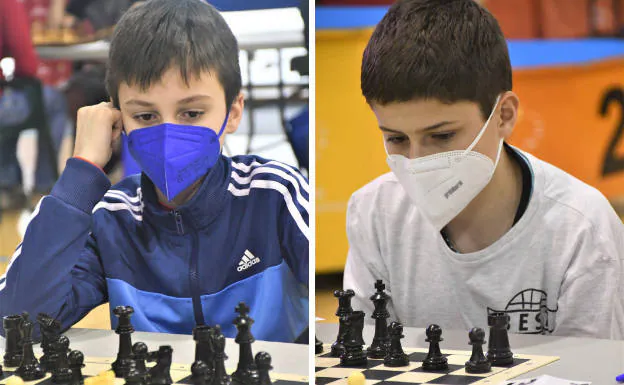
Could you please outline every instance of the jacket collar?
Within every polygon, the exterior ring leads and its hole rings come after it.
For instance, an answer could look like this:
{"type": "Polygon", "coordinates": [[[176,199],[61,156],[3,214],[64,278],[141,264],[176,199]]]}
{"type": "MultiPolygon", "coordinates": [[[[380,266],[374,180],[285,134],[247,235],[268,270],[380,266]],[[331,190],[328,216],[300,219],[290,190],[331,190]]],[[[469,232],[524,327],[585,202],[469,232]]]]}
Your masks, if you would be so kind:
{"type": "Polygon", "coordinates": [[[163,228],[173,232],[186,234],[191,230],[197,230],[208,226],[217,216],[225,206],[230,194],[227,191],[230,180],[231,168],[231,163],[228,157],[221,155],[215,165],[209,170],[195,195],[185,204],[174,209],[168,209],[159,203],[153,182],[142,172],[141,176],[141,185],[144,204],[144,220],[155,225],[159,228],[163,228]]]}

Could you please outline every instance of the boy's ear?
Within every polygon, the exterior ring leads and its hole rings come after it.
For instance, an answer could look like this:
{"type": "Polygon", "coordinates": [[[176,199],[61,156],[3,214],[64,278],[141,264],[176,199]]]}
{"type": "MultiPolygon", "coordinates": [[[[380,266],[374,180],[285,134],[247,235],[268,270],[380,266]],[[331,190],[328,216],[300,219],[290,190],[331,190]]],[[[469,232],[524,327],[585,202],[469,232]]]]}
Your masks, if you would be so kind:
{"type": "Polygon", "coordinates": [[[244,107],[244,97],[242,92],[239,93],[230,107],[230,110],[227,125],[226,123],[225,132],[227,134],[231,134],[235,132],[238,128],[243,115],[244,107]]]}
{"type": "Polygon", "coordinates": [[[518,118],[519,100],[518,96],[511,91],[507,91],[501,96],[500,105],[500,124],[499,128],[501,137],[506,140],[510,137],[512,133],[518,118]]]}

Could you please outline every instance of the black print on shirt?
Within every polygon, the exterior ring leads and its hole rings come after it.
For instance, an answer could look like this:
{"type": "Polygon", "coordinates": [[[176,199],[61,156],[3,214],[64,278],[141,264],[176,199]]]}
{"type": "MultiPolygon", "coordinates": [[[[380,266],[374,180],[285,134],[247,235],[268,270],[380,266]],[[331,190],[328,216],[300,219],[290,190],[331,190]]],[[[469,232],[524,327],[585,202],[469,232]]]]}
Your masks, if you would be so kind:
{"type": "Polygon", "coordinates": [[[493,313],[500,312],[508,314],[510,318],[509,331],[514,333],[525,334],[549,334],[553,332],[555,328],[555,316],[558,309],[550,309],[547,305],[547,294],[544,290],[532,289],[526,289],[518,293],[509,301],[504,310],[496,310],[489,307],[487,309],[488,315],[493,313]]]}

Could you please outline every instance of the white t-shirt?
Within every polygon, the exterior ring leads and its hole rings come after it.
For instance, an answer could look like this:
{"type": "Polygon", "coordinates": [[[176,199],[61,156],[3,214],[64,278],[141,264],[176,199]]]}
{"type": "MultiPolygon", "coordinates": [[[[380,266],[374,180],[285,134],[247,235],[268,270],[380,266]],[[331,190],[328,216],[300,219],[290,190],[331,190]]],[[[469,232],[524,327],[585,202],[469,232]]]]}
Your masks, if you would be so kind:
{"type": "Polygon", "coordinates": [[[392,173],[381,176],[352,195],[347,212],[347,230],[350,247],[344,277],[344,288],[354,289],[353,308],[365,311],[370,323],[373,305],[369,298],[375,291],[375,281],[382,278],[391,297],[388,307],[392,320],[397,320],[406,326],[423,327],[434,323],[449,329],[487,328],[487,315],[497,310],[510,315],[510,332],[622,339],[624,335],[624,292],[621,266],[624,255],[623,224],[607,200],[600,192],[559,169],[526,153],[520,152],[528,160],[533,176],[533,188],[526,211],[516,224],[495,243],[478,252],[462,254],[452,252],[441,236],[412,203],[392,173]]]}

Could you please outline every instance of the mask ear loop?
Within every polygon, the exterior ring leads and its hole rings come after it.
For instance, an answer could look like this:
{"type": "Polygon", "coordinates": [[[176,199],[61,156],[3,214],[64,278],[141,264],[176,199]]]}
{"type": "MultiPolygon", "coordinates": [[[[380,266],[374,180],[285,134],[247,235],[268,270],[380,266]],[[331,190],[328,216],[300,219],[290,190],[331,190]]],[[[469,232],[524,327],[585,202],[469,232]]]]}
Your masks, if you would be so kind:
{"type": "MultiPolygon", "coordinates": [[[[226,113],[226,116],[218,134],[218,138],[220,138],[223,133],[228,121],[229,117],[230,109],[228,109],[226,113]]],[[[223,153],[223,146],[220,146],[219,153],[221,156],[223,153]]]]}
{"type": "Polygon", "coordinates": [[[228,122],[230,110],[228,109],[226,113],[226,116],[224,121],[222,125],[218,134],[219,139],[220,138],[228,122]]]}
{"type": "Polygon", "coordinates": [[[474,148],[479,141],[480,139],[483,135],[492,118],[493,117],[497,107],[500,99],[500,95],[498,95],[492,110],[488,118],[483,127],[476,137],[466,150],[464,151],[462,155],[464,156],[474,148]]]}

